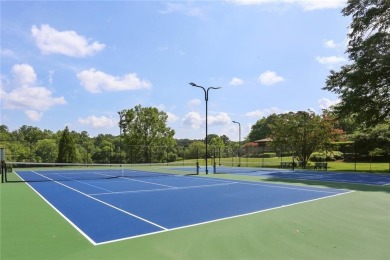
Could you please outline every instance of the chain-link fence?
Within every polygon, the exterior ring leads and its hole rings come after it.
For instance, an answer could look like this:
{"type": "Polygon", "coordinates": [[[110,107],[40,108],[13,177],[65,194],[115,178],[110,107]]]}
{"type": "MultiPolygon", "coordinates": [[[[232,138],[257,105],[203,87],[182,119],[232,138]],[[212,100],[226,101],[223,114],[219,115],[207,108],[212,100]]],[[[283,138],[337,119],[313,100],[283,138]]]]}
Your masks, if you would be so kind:
{"type": "MultiPolygon", "coordinates": [[[[382,149],[376,149],[368,150],[367,147],[361,146],[352,142],[346,142],[331,145],[325,149],[319,150],[312,153],[308,161],[303,166],[300,160],[299,154],[295,154],[285,146],[275,147],[269,144],[259,144],[245,145],[240,148],[232,146],[219,147],[209,146],[207,152],[208,165],[236,167],[292,168],[321,169],[340,171],[352,171],[381,172],[386,173],[390,172],[390,152],[382,149]]],[[[87,149],[81,145],[77,145],[77,152],[78,163],[120,163],[135,164],[156,163],[195,166],[197,162],[201,166],[206,164],[206,151],[205,147],[186,147],[178,146],[174,147],[158,146],[128,146],[122,145],[122,147],[108,146],[103,149],[87,149]]],[[[17,162],[56,162],[58,151],[58,147],[45,145],[38,145],[31,143],[14,141],[13,143],[2,142],[1,146],[6,148],[6,160],[17,162]]]]}

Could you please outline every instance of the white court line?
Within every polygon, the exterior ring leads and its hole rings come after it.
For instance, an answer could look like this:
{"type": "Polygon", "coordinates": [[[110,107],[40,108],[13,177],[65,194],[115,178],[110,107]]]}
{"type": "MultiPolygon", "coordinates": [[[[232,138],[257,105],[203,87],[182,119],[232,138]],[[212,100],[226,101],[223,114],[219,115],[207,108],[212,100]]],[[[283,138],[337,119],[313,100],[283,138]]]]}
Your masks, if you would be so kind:
{"type": "MultiPolygon", "coordinates": [[[[24,180],[17,172],[13,171],[15,175],[16,175],[28,185],[36,194],[40,197],[55,211],[61,216],[73,227],[83,236],[91,243],[96,246],[98,244],[93,240],[76,225],[59,210],[52,204],[42,195],[32,186],[30,185],[28,181],[24,180]]],[[[36,172],[30,171],[34,173],[36,172]]]]}
{"type": "MultiPolygon", "coordinates": [[[[151,184],[159,186],[161,186],[169,188],[175,188],[177,187],[162,184],[153,182],[149,182],[135,179],[130,177],[120,177],[120,179],[124,179],[125,180],[139,182],[144,183],[151,184]]],[[[157,179],[157,176],[156,177],[157,179]]]]}
{"type": "MultiPolygon", "coordinates": [[[[77,230],[85,237],[94,245],[101,245],[130,239],[147,236],[160,233],[187,228],[210,223],[241,217],[268,211],[282,208],[305,203],[333,197],[350,193],[355,191],[350,191],[331,195],[315,199],[289,204],[257,211],[227,217],[193,224],[170,229],[166,228],[147,220],[128,212],[114,206],[110,204],[95,198],[90,195],[86,194],[66,185],[51,179],[36,172],[32,171],[33,172],[60,185],[77,192],[85,196],[117,210],[151,224],[156,226],[162,229],[161,231],[154,232],[118,239],[97,243],[95,242],[64,215],[53,205],[48,201],[36,190],[27,182],[26,184],[29,186],[45,201],[57,212],[65,219],[77,230]]],[[[235,184],[242,184],[262,186],[266,186],[278,188],[293,189],[307,191],[311,191],[318,192],[318,190],[292,188],[274,185],[263,184],[259,183],[255,183],[251,184],[250,182],[242,181],[235,182],[229,181],[223,181],[215,179],[207,178],[209,180],[215,180],[221,183],[213,186],[217,186],[235,184]]],[[[15,172],[19,177],[19,175],[15,172]]]]}
{"type": "Polygon", "coordinates": [[[112,243],[131,239],[147,236],[165,232],[183,229],[197,226],[216,222],[242,217],[269,211],[284,208],[301,204],[307,203],[324,199],[334,197],[351,193],[356,191],[347,191],[349,192],[340,193],[327,196],[310,200],[289,204],[279,206],[262,210],[246,213],[232,216],[223,218],[216,219],[209,221],[202,222],[170,229],[138,235],[130,237],[113,240],[98,243],[95,245],[100,245],[112,243]]]}
{"type": "Polygon", "coordinates": [[[307,191],[323,193],[339,193],[337,192],[344,189],[338,189],[338,191],[330,191],[326,190],[328,188],[320,188],[316,189],[306,188],[295,186],[288,186],[273,184],[266,184],[268,183],[257,181],[259,182],[240,181],[235,182],[238,184],[240,184],[256,186],[270,187],[274,188],[285,189],[298,190],[303,191],[307,191]],[[325,189],[325,190],[321,190],[321,189],[325,189]]]}
{"type": "Polygon", "coordinates": [[[203,185],[191,186],[179,187],[175,187],[159,189],[152,189],[142,190],[128,191],[114,192],[102,193],[88,194],[92,196],[107,195],[114,195],[119,194],[134,193],[153,192],[172,190],[195,189],[198,188],[200,188],[214,187],[221,186],[225,186],[239,183],[237,182],[230,182],[228,183],[215,184],[203,185]]]}
{"type": "MultiPolygon", "coordinates": [[[[107,189],[101,188],[103,187],[98,186],[88,183],[75,179],[70,178],[66,176],[59,174],[56,175],[69,179],[67,180],[69,180],[81,183],[95,188],[107,191],[108,192],[114,192],[112,191],[107,189]]],[[[97,174],[97,173],[94,172],[94,174],[97,174]]],[[[103,175],[101,174],[99,174],[99,175],[103,175]]]]}
{"type": "MultiPolygon", "coordinates": [[[[168,228],[164,227],[146,219],[129,212],[115,206],[103,201],[93,197],[76,189],[62,183],[49,178],[37,172],[33,171],[32,172],[34,173],[41,176],[69,189],[74,191],[87,197],[91,199],[101,203],[105,205],[121,212],[138,219],[157,227],[163,230],[168,230],[168,228]]],[[[61,215],[70,223],[72,223],[72,226],[76,226],[74,223],[62,214],[61,215]]],[[[54,205],[53,205],[45,199],[45,201],[49,203],[58,213],[60,211],[56,209],[54,205]]],[[[88,241],[93,241],[92,239],[83,232],[81,232],[83,235],[89,238],[88,241]]],[[[98,244],[95,242],[93,242],[94,245],[98,244]]],[[[76,229],[80,231],[79,227],[76,229]]],[[[38,194],[40,193],[36,191],[38,194]]]]}

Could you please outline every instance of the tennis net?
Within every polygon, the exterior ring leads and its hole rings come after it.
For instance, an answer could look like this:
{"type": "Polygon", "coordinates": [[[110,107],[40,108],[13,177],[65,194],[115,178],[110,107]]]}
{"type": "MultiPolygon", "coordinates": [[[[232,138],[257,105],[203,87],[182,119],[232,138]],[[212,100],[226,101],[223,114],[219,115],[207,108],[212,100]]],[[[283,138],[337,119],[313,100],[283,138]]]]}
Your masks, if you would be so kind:
{"type": "Polygon", "coordinates": [[[87,180],[102,179],[127,178],[148,178],[168,176],[183,176],[196,174],[196,167],[186,166],[186,169],[174,165],[164,164],[149,164],[145,165],[123,164],[88,164],[66,163],[45,163],[23,162],[6,162],[6,173],[5,178],[6,182],[34,182],[57,181],[87,180]]]}

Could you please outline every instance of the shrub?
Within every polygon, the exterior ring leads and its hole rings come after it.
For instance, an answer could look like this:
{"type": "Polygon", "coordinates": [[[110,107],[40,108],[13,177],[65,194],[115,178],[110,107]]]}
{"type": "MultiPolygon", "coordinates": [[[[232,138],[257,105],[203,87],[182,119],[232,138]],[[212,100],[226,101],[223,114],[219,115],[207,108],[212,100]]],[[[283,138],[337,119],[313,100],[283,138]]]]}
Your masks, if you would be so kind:
{"type": "Polygon", "coordinates": [[[326,154],[322,152],[315,152],[310,156],[309,160],[314,162],[329,161],[333,161],[343,159],[343,153],[338,151],[332,151],[326,154]]]}

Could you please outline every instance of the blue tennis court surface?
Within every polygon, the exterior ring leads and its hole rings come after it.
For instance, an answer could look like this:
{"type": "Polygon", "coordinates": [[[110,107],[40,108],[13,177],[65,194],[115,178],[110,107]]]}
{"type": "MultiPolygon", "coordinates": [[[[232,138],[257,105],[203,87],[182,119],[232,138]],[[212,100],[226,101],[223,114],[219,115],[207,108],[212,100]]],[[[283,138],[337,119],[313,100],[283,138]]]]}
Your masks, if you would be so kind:
{"type": "MultiPolygon", "coordinates": [[[[194,176],[182,176],[178,175],[162,176],[158,173],[148,172],[150,176],[146,178],[124,178],[72,180],[69,178],[65,180],[49,180],[51,171],[18,171],[17,174],[23,179],[31,179],[31,175],[36,175],[48,181],[33,181],[28,183],[37,193],[93,244],[96,245],[158,233],[255,213],[348,193],[351,191],[337,189],[306,187],[256,182],[235,181],[194,176]]],[[[94,170],[90,174],[107,175],[107,171],[99,170],[94,170]]]]}
{"type": "MultiPolygon", "coordinates": [[[[390,174],[384,175],[386,174],[351,173],[343,172],[317,171],[312,171],[296,169],[297,170],[275,169],[260,168],[238,167],[225,167],[217,167],[216,172],[219,173],[226,173],[240,175],[257,176],[262,177],[266,179],[274,179],[272,178],[280,179],[303,180],[319,181],[330,182],[336,182],[356,184],[377,185],[382,186],[390,184],[390,174]]],[[[214,168],[210,167],[209,172],[212,173],[214,168]]],[[[204,172],[204,167],[200,168],[200,172],[204,172]]],[[[193,169],[187,168],[187,170],[193,171],[193,169]]],[[[185,170],[185,167],[180,169],[185,170]]]]}

